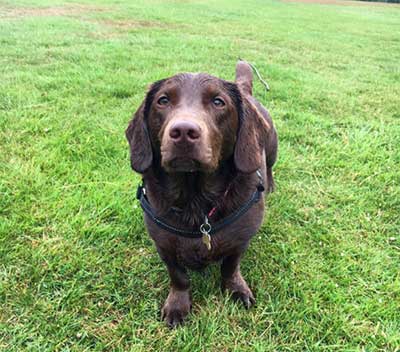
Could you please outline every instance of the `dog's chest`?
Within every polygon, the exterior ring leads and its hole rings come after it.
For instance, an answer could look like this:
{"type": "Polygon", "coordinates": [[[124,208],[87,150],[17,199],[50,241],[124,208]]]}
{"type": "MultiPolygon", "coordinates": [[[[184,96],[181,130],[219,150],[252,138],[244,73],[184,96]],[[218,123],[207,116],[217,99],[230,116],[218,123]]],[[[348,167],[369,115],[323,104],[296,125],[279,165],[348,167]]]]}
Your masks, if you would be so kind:
{"type": "Polygon", "coordinates": [[[190,238],[176,237],[175,248],[176,257],[180,265],[181,265],[194,270],[199,270],[214,262],[217,262],[230,254],[233,248],[237,246],[237,241],[229,235],[229,232],[223,230],[215,234],[207,237],[204,233],[202,238],[190,238]]]}
{"type": "Polygon", "coordinates": [[[175,249],[176,253],[176,257],[179,264],[188,268],[195,270],[200,270],[208,265],[213,262],[219,261],[229,254],[229,247],[225,244],[218,238],[212,238],[211,243],[211,249],[208,249],[201,239],[187,239],[183,238],[177,240],[175,249]]]}

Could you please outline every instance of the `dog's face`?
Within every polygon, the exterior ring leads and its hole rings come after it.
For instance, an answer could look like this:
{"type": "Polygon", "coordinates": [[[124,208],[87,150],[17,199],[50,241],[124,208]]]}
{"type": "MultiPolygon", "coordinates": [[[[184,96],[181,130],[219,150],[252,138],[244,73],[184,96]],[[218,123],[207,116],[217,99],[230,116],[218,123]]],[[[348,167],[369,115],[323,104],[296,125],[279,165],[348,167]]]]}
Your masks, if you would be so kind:
{"type": "Polygon", "coordinates": [[[154,147],[160,150],[162,167],[169,172],[214,171],[218,166],[219,162],[232,154],[235,143],[239,122],[239,116],[237,110],[239,96],[236,87],[232,84],[204,74],[195,75],[191,74],[180,74],[153,86],[149,93],[152,99],[148,101],[148,125],[154,147]]]}
{"type": "Polygon", "coordinates": [[[131,147],[131,163],[134,170],[142,173],[146,171],[155,160],[159,160],[161,166],[167,173],[184,172],[212,172],[216,170],[222,161],[234,156],[236,167],[245,172],[251,172],[259,167],[261,155],[261,135],[266,133],[268,128],[265,121],[259,114],[257,110],[243,95],[236,84],[205,74],[180,74],[154,83],[127,129],[126,134],[131,147]]]}

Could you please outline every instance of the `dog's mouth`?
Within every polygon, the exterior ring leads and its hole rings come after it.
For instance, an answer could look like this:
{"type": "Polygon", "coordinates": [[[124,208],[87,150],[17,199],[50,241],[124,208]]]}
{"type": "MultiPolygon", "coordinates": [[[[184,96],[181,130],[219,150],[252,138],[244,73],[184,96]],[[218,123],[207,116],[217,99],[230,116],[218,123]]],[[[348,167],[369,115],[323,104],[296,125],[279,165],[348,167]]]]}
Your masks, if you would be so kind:
{"type": "Polygon", "coordinates": [[[200,148],[177,148],[165,147],[161,146],[161,165],[167,173],[192,173],[197,172],[208,173],[213,172],[217,165],[211,157],[211,148],[204,150],[200,150],[200,148]]]}
{"type": "Polygon", "coordinates": [[[171,160],[166,166],[167,171],[170,172],[186,172],[190,173],[198,171],[202,171],[202,166],[200,162],[194,159],[182,157],[178,157],[171,160]]]}

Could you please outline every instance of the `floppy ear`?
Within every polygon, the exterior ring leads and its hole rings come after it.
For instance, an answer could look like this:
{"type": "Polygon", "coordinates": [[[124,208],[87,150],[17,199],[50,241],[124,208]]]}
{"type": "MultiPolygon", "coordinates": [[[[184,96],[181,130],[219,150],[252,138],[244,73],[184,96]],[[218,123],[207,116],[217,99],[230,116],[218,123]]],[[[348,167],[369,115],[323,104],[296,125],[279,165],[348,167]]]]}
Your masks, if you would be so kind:
{"type": "Polygon", "coordinates": [[[150,139],[147,128],[144,118],[145,102],[143,102],[135,113],[133,118],[130,122],[125,132],[125,134],[130,146],[130,153],[131,165],[132,169],[139,173],[143,173],[151,166],[152,162],[153,156],[150,139]]]}
{"type": "Polygon", "coordinates": [[[152,146],[149,133],[147,126],[147,119],[150,111],[151,105],[155,95],[165,81],[167,79],[163,79],[153,83],[150,87],[145,99],[140,106],[134,115],[133,119],[131,120],[125,133],[130,146],[131,166],[137,173],[144,173],[151,165],[153,161],[153,155],[152,146]]]}
{"type": "Polygon", "coordinates": [[[270,127],[268,123],[260,113],[256,107],[247,97],[242,95],[242,109],[240,119],[240,124],[239,131],[234,153],[234,161],[237,169],[242,172],[247,173],[251,173],[260,168],[262,164],[263,152],[265,149],[266,144],[270,127]]]}

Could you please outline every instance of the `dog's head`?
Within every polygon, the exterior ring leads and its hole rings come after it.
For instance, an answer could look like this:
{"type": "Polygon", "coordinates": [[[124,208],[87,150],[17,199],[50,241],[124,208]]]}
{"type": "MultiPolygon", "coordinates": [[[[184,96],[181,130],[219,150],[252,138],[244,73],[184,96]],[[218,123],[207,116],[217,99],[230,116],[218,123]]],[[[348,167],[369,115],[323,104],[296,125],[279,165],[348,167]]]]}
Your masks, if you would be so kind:
{"type": "MultiPolygon", "coordinates": [[[[143,174],[157,159],[167,173],[184,172],[212,172],[218,169],[221,162],[233,157],[237,169],[243,172],[252,172],[259,168],[261,164],[262,153],[265,143],[269,126],[250,100],[248,86],[251,82],[243,80],[244,76],[238,77],[236,83],[230,82],[205,74],[195,74],[185,73],[155,82],[151,86],[146,97],[135,114],[126,131],[126,136],[130,145],[132,169],[143,174]]],[[[237,70],[237,75],[241,72],[237,70]]]]}

